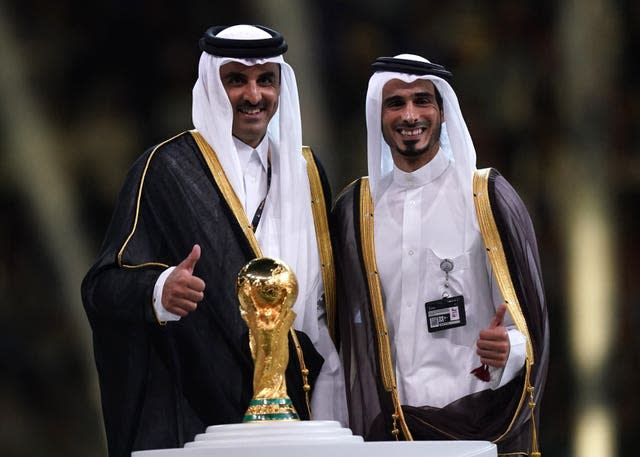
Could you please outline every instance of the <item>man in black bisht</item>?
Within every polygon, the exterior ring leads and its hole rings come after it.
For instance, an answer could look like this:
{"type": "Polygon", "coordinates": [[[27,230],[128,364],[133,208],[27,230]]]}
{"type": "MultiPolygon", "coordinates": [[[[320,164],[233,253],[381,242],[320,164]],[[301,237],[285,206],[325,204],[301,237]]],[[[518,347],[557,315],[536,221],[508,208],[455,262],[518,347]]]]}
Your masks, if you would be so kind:
{"type": "Polygon", "coordinates": [[[299,294],[294,306],[296,332],[291,332],[289,364],[286,374],[288,393],[301,418],[334,419],[345,422],[343,375],[327,326],[325,313],[332,314],[334,281],[326,215],[330,194],[325,177],[309,149],[302,146],[298,96],[294,72],[281,56],[288,47],[280,33],[260,26],[239,25],[209,28],[201,40],[199,76],[193,91],[193,130],[185,132],[147,150],[132,167],[122,189],[98,259],[83,281],[81,296],[93,330],[95,360],[99,375],[102,404],[110,457],[125,457],[135,450],[181,447],[210,425],[241,422],[252,395],[253,365],[248,343],[248,330],[240,315],[235,287],[237,273],[249,260],[262,255],[283,259],[298,276],[299,294]]]}
{"type": "Polygon", "coordinates": [[[351,429],[369,440],[402,439],[430,440],[447,439],[495,441],[500,453],[538,456],[537,418],[548,365],[548,325],[536,240],[530,217],[519,196],[495,169],[477,170],[475,150],[446,69],[419,56],[405,54],[391,58],[380,58],[374,63],[366,100],[369,176],[356,181],[341,194],[331,214],[337,277],[337,306],[351,429]]]}

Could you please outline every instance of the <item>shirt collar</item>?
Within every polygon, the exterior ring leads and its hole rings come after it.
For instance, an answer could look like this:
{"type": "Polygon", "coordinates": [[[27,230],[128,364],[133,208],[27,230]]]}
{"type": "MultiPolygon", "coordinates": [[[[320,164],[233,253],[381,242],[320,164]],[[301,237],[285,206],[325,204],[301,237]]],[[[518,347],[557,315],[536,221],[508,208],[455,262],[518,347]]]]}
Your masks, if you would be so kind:
{"type": "Polygon", "coordinates": [[[407,188],[416,188],[421,187],[437,179],[443,174],[450,164],[450,159],[440,150],[433,159],[419,169],[412,172],[405,172],[401,170],[394,165],[393,172],[393,183],[399,186],[407,188]]]}
{"type": "Polygon", "coordinates": [[[238,153],[242,170],[246,170],[247,165],[255,153],[259,159],[265,171],[268,169],[268,154],[270,141],[267,134],[255,149],[235,137],[232,137],[238,153]]]}

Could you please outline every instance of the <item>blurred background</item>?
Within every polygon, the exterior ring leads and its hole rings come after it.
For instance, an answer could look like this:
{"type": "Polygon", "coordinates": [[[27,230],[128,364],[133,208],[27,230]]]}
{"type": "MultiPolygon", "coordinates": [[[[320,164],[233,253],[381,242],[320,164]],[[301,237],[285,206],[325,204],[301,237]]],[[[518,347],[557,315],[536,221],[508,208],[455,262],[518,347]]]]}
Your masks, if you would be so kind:
{"type": "Polygon", "coordinates": [[[180,2],[135,0],[102,2],[20,0],[0,0],[0,452],[1,456],[106,456],[90,330],[80,300],[80,283],[98,250],[129,164],[148,147],[191,127],[191,90],[197,76],[198,39],[207,26],[255,22],[282,31],[291,48],[285,57],[296,71],[301,97],[304,139],[322,159],[336,194],[353,179],[366,173],[364,103],[371,62],[377,57],[413,51],[450,68],[454,74],[453,83],[478,153],[478,167],[496,166],[518,190],[534,218],[541,253],[551,326],[551,366],[541,410],[541,446],[544,456],[637,456],[637,433],[640,429],[640,289],[639,283],[640,221],[637,215],[640,192],[640,2],[625,0],[448,1],[374,0],[180,2]]]}

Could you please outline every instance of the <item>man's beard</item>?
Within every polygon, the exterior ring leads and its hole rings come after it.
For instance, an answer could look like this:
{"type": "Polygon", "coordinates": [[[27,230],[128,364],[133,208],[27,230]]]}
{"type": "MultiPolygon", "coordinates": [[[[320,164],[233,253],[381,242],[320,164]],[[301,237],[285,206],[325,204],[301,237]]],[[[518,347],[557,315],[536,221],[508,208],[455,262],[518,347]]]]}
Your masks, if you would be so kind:
{"type": "Polygon", "coordinates": [[[405,149],[396,148],[396,152],[403,156],[412,158],[414,157],[418,157],[431,151],[439,144],[439,142],[441,131],[441,124],[438,124],[431,137],[429,143],[425,147],[421,148],[416,148],[414,143],[410,142],[409,144],[405,143],[405,149]]]}

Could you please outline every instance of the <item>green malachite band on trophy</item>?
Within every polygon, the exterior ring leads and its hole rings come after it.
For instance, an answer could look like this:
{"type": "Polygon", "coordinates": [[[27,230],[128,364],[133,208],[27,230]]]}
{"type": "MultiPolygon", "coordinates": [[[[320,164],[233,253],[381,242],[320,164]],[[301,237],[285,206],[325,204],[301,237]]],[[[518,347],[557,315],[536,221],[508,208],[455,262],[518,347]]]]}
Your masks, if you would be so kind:
{"type": "Polygon", "coordinates": [[[243,418],[243,422],[269,421],[280,420],[286,420],[297,421],[299,418],[289,398],[263,398],[261,399],[252,399],[248,411],[243,418]]]}

